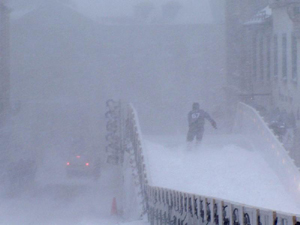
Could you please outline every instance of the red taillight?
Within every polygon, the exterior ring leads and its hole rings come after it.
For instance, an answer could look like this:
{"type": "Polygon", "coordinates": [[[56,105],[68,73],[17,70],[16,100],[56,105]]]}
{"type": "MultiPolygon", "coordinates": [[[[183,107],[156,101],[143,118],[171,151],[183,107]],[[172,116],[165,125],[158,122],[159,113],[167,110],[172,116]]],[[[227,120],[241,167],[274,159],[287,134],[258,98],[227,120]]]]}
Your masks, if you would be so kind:
{"type": "Polygon", "coordinates": [[[71,165],[69,164],[71,163],[67,162],[67,166],[71,165]]]}
{"type": "Polygon", "coordinates": [[[80,158],[79,154],[77,157],[76,155],[76,158],[80,158]]]}
{"type": "Polygon", "coordinates": [[[89,163],[84,164],[87,166],[89,166],[89,163]]]}

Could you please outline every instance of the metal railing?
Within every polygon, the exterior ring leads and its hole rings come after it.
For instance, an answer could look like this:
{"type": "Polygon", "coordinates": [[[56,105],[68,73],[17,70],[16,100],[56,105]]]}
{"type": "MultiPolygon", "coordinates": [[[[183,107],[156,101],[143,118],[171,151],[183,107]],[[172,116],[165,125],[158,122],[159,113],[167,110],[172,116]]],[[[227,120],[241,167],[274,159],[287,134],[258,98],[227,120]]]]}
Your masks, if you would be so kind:
{"type": "Polygon", "coordinates": [[[193,194],[157,187],[147,186],[148,204],[148,219],[151,225],[164,225],[168,224],[177,225],[294,225],[300,222],[300,217],[295,215],[277,212],[270,210],[258,208],[220,199],[193,194]]]}
{"type": "Polygon", "coordinates": [[[122,115],[121,114],[121,103],[113,100],[108,100],[106,103],[108,110],[105,114],[106,120],[107,120],[106,125],[106,133],[107,131],[106,138],[107,143],[106,150],[107,158],[107,162],[111,164],[118,164],[120,163],[122,159],[122,155],[121,130],[122,125],[121,122],[122,115]]]}
{"type": "Polygon", "coordinates": [[[142,214],[146,213],[148,208],[148,196],[146,192],[148,186],[148,182],[145,162],[143,153],[142,149],[141,134],[139,126],[136,112],[130,104],[127,108],[127,115],[124,120],[125,124],[125,131],[124,129],[125,134],[123,135],[125,139],[125,151],[129,152],[132,156],[133,163],[132,163],[136,170],[137,181],[137,185],[139,185],[140,194],[142,197],[142,202],[141,202],[143,210],[142,214]]]}

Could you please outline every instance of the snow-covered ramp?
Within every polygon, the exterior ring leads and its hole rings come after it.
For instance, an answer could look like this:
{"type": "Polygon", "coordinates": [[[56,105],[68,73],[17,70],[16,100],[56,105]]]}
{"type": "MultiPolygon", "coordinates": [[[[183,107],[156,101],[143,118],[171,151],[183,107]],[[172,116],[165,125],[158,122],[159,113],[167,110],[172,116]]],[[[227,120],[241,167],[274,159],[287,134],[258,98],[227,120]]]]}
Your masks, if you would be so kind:
{"type": "Polygon", "coordinates": [[[147,165],[151,178],[151,183],[153,186],[162,187],[189,193],[193,193],[231,201],[262,208],[291,213],[299,213],[300,209],[296,202],[286,190],[284,186],[257,149],[253,149],[253,146],[245,141],[242,136],[234,135],[218,135],[214,136],[206,136],[201,146],[188,152],[185,145],[184,137],[169,137],[164,140],[162,138],[146,137],[145,140],[146,147],[144,153],[147,159],[147,165]]]}

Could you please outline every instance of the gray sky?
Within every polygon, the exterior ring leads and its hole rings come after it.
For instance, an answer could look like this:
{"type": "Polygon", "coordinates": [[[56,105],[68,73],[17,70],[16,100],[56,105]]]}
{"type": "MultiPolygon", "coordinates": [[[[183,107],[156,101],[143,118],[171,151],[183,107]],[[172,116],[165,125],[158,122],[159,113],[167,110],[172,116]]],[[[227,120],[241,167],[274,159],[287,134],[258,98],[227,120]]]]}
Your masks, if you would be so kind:
{"type": "MultiPolygon", "coordinates": [[[[95,0],[74,0],[77,5],[79,10],[85,13],[90,15],[95,18],[103,16],[129,16],[133,14],[133,6],[142,1],[138,0],[107,0],[103,1],[95,0]]],[[[181,3],[183,7],[180,14],[180,22],[197,23],[197,21],[200,23],[211,23],[212,19],[210,5],[209,0],[181,0],[177,2],[181,3]]],[[[158,15],[162,5],[170,1],[171,0],[153,0],[151,2],[156,5],[155,11],[158,15]]]]}
{"type": "MultiPolygon", "coordinates": [[[[154,0],[150,1],[132,0],[70,0],[25,0],[10,0],[9,2],[12,8],[17,9],[23,9],[30,8],[43,2],[55,1],[60,2],[64,2],[74,7],[76,6],[77,10],[85,15],[95,19],[99,19],[102,17],[106,17],[131,16],[134,14],[133,9],[136,4],[143,2],[150,2],[154,4],[155,8],[152,13],[152,16],[158,18],[161,14],[161,7],[166,3],[171,1],[169,0],[154,0]]],[[[211,10],[211,4],[209,0],[178,0],[182,7],[174,23],[212,23],[213,21],[211,10]]]]}

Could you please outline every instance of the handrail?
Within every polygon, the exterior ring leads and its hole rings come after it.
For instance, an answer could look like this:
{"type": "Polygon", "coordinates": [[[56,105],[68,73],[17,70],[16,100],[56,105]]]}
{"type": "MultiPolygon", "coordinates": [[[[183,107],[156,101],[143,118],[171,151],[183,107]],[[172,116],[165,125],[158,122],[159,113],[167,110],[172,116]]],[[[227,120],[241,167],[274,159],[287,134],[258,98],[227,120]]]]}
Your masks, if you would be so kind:
{"type": "Polygon", "coordinates": [[[143,213],[147,214],[148,219],[151,225],[171,224],[178,225],[192,225],[196,224],[207,225],[295,225],[300,223],[300,215],[289,214],[251,206],[222,199],[195,194],[178,191],[165,188],[157,187],[150,185],[147,178],[147,174],[143,152],[140,129],[138,123],[137,115],[133,107],[129,106],[125,120],[126,128],[124,129],[125,133],[126,144],[125,151],[132,152],[135,167],[136,165],[138,179],[142,197],[143,213]]]}

